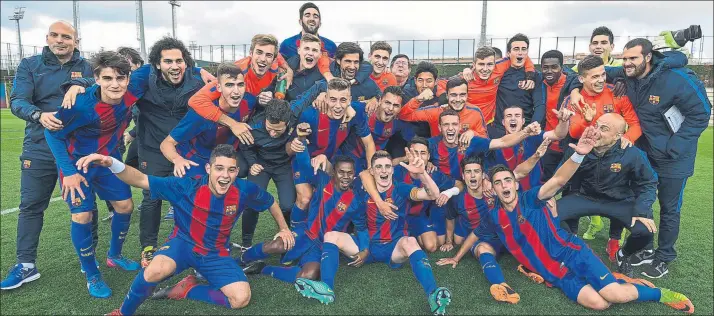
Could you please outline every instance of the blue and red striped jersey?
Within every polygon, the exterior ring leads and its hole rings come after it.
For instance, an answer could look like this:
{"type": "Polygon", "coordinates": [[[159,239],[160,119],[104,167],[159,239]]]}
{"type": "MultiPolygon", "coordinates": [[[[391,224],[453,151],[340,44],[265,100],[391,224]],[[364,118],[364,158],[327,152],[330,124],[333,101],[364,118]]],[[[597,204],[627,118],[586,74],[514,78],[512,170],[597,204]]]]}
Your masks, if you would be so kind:
{"type": "Polygon", "coordinates": [[[446,213],[446,219],[456,219],[466,227],[468,227],[472,230],[478,230],[482,234],[488,231],[483,228],[489,226],[486,222],[489,215],[489,210],[494,207],[494,200],[485,197],[479,198],[474,197],[465,190],[458,195],[452,197],[448,203],[448,210],[446,213]]]}
{"type": "Polygon", "coordinates": [[[477,155],[481,155],[488,152],[491,140],[487,138],[483,138],[476,136],[473,137],[467,149],[460,146],[454,147],[448,147],[443,140],[443,136],[439,135],[428,139],[428,144],[430,155],[430,161],[436,166],[438,170],[442,172],[446,175],[458,180],[462,180],[460,167],[460,163],[464,156],[473,154],[477,155]]]}
{"type": "MultiPolygon", "coordinates": [[[[395,165],[394,170],[393,179],[397,181],[402,182],[420,187],[422,186],[421,180],[413,178],[410,174],[407,169],[400,165],[395,165]]],[[[434,201],[428,200],[426,201],[410,201],[410,205],[408,215],[413,216],[418,216],[422,214],[426,214],[431,207],[437,207],[434,201]]],[[[455,184],[455,180],[437,170],[429,174],[439,188],[440,192],[452,188],[455,184]]]]}
{"type": "MultiPolygon", "coordinates": [[[[515,170],[516,167],[534,154],[543,140],[543,132],[539,135],[530,136],[517,145],[513,147],[504,148],[492,151],[487,155],[486,164],[492,166],[498,164],[502,164],[508,166],[511,170],[515,170]]],[[[539,160],[528,176],[519,181],[520,186],[520,190],[526,191],[535,186],[542,184],[541,180],[542,168],[539,160]]]]}
{"type": "Polygon", "coordinates": [[[412,190],[419,190],[416,186],[393,180],[393,183],[387,191],[380,193],[381,198],[386,202],[393,204],[399,209],[395,212],[399,215],[396,220],[388,220],[381,215],[374,201],[370,197],[367,201],[366,212],[366,224],[370,242],[375,243],[387,243],[408,235],[406,224],[406,216],[409,210],[411,200],[410,197],[412,190]]]}
{"type": "Polygon", "coordinates": [[[518,194],[518,200],[516,208],[509,212],[499,205],[490,211],[490,217],[494,228],[502,242],[513,256],[522,264],[529,269],[541,275],[548,283],[553,283],[564,276],[569,271],[563,263],[585,246],[584,242],[580,239],[560,228],[559,221],[553,217],[545,202],[538,199],[538,192],[542,186],[536,186],[529,190],[518,194]]]}
{"type": "MultiPolygon", "coordinates": [[[[195,155],[199,157],[197,160],[208,160],[211,152],[217,144],[237,144],[236,138],[228,127],[204,118],[198,114],[190,107],[185,116],[174,128],[169,135],[179,144],[176,147],[178,153],[185,158],[190,160],[195,155]]],[[[234,113],[221,112],[238,122],[246,122],[251,114],[257,103],[257,99],[249,93],[245,93],[238,109],[234,113]]],[[[213,100],[214,105],[218,107],[219,100],[213,100]]]]}
{"type": "Polygon", "coordinates": [[[100,86],[94,85],[86,89],[85,93],[78,95],[74,106],[70,109],[60,108],[54,116],[63,122],[64,127],[56,131],[45,130],[46,140],[64,177],[73,175],[78,172],[74,163],[80,158],[95,153],[111,156],[117,159],[122,159],[118,148],[123,140],[123,134],[130,122],[132,117],[131,109],[141,96],[134,93],[135,89],[130,85],[121,102],[116,105],[110,105],[101,101],[100,86]]]}
{"type": "MultiPolygon", "coordinates": [[[[375,150],[384,150],[390,138],[396,134],[400,134],[404,140],[409,141],[413,138],[415,134],[411,125],[396,118],[387,123],[378,120],[376,111],[370,115],[366,114],[364,104],[359,103],[359,107],[354,108],[356,112],[363,113],[366,118],[367,126],[371,133],[375,144],[375,150]]],[[[354,133],[350,133],[345,141],[340,148],[341,152],[345,153],[355,158],[366,158],[366,153],[363,144],[354,133]]]]}
{"type": "Polygon", "coordinates": [[[208,182],[209,176],[194,178],[161,177],[148,176],[151,198],[165,200],[169,202],[174,206],[175,236],[193,245],[193,252],[203,255],[209,255],[230,256],[230,234],[240,215],[247,207],[260,212],[268,209],[274,202],[273,196],[253,183],[242,179],[236,179],[224,196],[217,197],[211,193],[208,182]]]}
{"type": "MultiPolygon", "coordinates": [[[[346,123],[342,123],[342,119],[330,119],[327,114],[321,113],[313,107],[307,107],[302,113],[299,120],[300,123],[305,122],[310,125],[312,132],[308,137],[309,142],[308,149],[312,157],[322,154],[326,155],[328,159],[332,159],[349,134],[351,129],[354,127],[356,135],[361,138],[370,135],[370,131],[365,121],[365,117],[358,112],[353,119],[346,123]]],[[[359,102],[353,102],[351,105],[355,108],[359,106],[359,102]]]]}

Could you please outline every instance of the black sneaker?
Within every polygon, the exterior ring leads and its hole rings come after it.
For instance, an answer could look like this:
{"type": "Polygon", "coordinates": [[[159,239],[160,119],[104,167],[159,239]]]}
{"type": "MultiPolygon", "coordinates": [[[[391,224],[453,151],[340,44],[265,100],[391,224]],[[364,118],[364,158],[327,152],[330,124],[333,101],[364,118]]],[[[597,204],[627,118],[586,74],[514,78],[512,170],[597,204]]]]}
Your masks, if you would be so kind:
{"type": "Polygon", "coordinates": [[[263,269],[266,265],[266,263],[262,261],[258,260],[260,261],[256,261],[249,263],[244,267],[243,266],[243,271],[246,275],[250,275],[259,274],[263,269]]]}
{"type": "Polygon", "coordinates": [[[630,264],[633,266],[639,266],[643,264],[648,264],[652,263],[654,256],[654,251],[650,249],[651,250],[642,250],[631,255],[630,258],[630,264]]]}
{"type": "Polygon", "coordinates": [[[616,260],[618,267],[618,272],[628,277],[633,278],[634,278],[634,272],[630,261],[633,256],[634,255],[626,256],[623,254],[622,250],[619,250],[616,254],[616,260]]]}
{"type": "Polygon", "coordinates": [[[651,264],[647,265],[642,272],[642,276],[643,275],[650,278],[660,278],[668,273],[668,264],[665,262],[658,259],[654,259],[651,264]]]}

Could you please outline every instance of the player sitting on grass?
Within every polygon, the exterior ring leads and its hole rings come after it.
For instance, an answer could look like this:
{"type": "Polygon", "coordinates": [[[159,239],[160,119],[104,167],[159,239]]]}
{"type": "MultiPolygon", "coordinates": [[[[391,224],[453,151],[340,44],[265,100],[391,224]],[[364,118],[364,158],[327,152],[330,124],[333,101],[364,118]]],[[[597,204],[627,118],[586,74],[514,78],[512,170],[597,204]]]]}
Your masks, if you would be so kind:
{"type": "Polygon", "coordinates": [[[548,283],[561,289],[567,297],[590,309],[603,310],[609,307],[611,303],[624,303],[634,301],[658,301],[678,310],[690,313],[694,313],[694,307],[689,299],[682,294],[663,288],[655,288],[650,282],[639,279],[633,279],[618,273],[611,273],[605,265],[579,237],[568,233],[559,226],[558,215],[554,208],[547,207],[545,202],[555,195],[577,170],[584,158],[593,148],[600,137],[600,132],[593,127],[587,127],[577,145],[569,144],[576,152],[561,165],[552,178],[541,186],[537,186],[525,192],[518,192],[518,184],[512,171],[506,165],[497,165],[490,169],[489,175],[499,202],[490,212],[490,219],[501,241],[515,258],[530,270],[539,273],[548,283]]]}
{"type": "Polygon", "coordinates": [[[129,271],[139,270],[139,264],[122,256],[122,248],[129,228],[133,206],[131,191],[129,187],[106,169],[93,166],[80,173],[73,164],[83,157],[95,153],[99,153],[121,159],[119,148],[123,134],[130,122],[132,115],[131,110],[136,101],[141,95],[136,86],[129,85],[130,66],[127,60],[116,52],[102,52],[95,56],[92,61],[96,83],[76,99],[75,106],[70,109],[60,108],[55,116],[64,123],[64,128],[55,131],[45,130],[45,138],[57,162],[62,193],[71,211],[71,221],[70,236],[80,261],[82,270],[86,275],[88,292],[92,297],[107,298],[113,293],[102,278],[95,256],[95,249],[92,239],[92,216],[96,207],[94,191],[101,198],[111,202],[116,212],[112,220],[110,246],[107,255],[107,266],[129,271]]]}
{"type": "Polygon", "coordinates": [[[127,184],[150,191],[152,197],[164,199],[172,203],[176,209],[175,217],[176,235],[159,248],[148,267],[140,271],[134,280],[120,308],[113,311],[109,315],[132,315],[143,301],[151,294],[158,283],[191,267],[201,274],[208,281],[208,285],[198,284],[195,276],[189,275],[176,285],[157,292],[154,298],[165,297],[172,299],[192,299],[231,308],[243,308],[250,302],[251,292],[245,275],[230,255],[230,232],[244,209],[248,207],[258,210],[269,209],[280,229],[277,235],[286,243],[285,248],[291,248],[294,244],[294,238],[283,217],[280,208],[271,195],[254,184],[241,179],[236,179],[238,172],[236,153],[231,145],[220,144],[212,152],[208,163],[204,167],[208,176],[194,178],[160,177],[148,176],[114,158],[97,154],[93,154],[80,159],[76,164],[78,168],[86,171],[92,163],[105,167],[127,184]]]}
{"type": "Polygon", "coordinates": [[[446,307],[451,301],[451,294],[448,289],[437,286],[429,260],[415,238],[407,236],[405,227],[408,204],[412,201],[435,200],[439,194],[437,186],[424,169],[426,163],[412,150],[406,149],[409,160],[409,165],[403,162],[399,164],[418,177],[422,184],[421,188],[393,180],[393,169],[391,156],[387,152],[379,151],[373,156],[369,174],[364,173],[363,184],[368,191],[378,192],[382,199],[398,206],[399,217],[395,220],[388,220],[379,213],[373,199],[368,199],[366,207],[366,223],[370,240],[368,248],[361,251],[354,238],[349,234],[334,231],[325,234],[321,264],[321,281],[298,278],[296,282],[299,291],[303,296],[316,299],[327,305],[335,300],[334,281],[339,264],[339,252],[357,259],[350,264],[358,268],[365,263],[380,262],[386,263],[392,268],[398,268],[405,261],[409,261],[413,272],[425,291],[432,313],[441,315],[445,313],[446,307]]]}

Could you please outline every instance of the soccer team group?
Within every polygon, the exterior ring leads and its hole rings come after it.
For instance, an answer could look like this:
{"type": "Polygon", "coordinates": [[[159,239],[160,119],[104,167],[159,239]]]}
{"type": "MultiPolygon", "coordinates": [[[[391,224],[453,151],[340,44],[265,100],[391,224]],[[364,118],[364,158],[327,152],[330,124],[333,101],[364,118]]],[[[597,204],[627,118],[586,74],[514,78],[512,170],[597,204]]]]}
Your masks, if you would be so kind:
{"type": "MultiPolygon", "coordinates": [[[[78,55],[75,28],[61,20],[50,26],[43,54],[21,60],[11,95],[12,113],[27,121],[23,153],[17,263],[2,282],[2,290],[13,289],[40,277],[35,262],[42,218],[57,178],[71,213],[71,236],[91,297],[107,298],[113,293],[101,276],[97,259],[97,197],[105,201],[112,212],[106,266],[138,272],[123,302],[111,315],[133,315],[146,298],[190,299],[237,309],[249,304],[251,293],[246,274],[262,274],[293,284],[301,295],[328,305],[336,300],[336,275],[341,257],[355,274],[363,264],[382,262],[395,269],[407,262],[425,294],[431,314],[444,314],[452,298],[451,290],[437,284],[427,252],[458,250],[453,257],[438,260],[437,265],[456,266],[467,253],[479,261],[494,300],[515,304],[521,299],[505,280],[497,258],[509,252],[520,264],[516,269],[535,282],[561,289],[568,298],[590,309],[604,310],[614,303],[654,301],[691,314],[695,308],[686,296],[635,277],[634,266],[643,266],[642,275],[656,279],[668,273],[668,265],[674,258],[684,186],[693,172],[698,136],[705,130],[712,110],[701,82],[686,66],[688,58],[676,49],[661,53],[647,39],[634,39],[625,44],[622,59],[612,59],[613,33],[604,26],[593,30],[589,54],[573,70],[563,67],[563,54],[555,49],[542,54],[539,72],[528,56],[529,38],[519,33],[508,40],[505,59],[497,48],[483,46],[476,51],[472,66],[452,78],[441,79],[433,63],[420,62],[411,77],[409,56],[393,53],[388,42],[374,42],[367,56],[355,42],[336,43],[317,35],[321,19],[318,6],[306,2],[299,10],[300,33],[279,43],[275,36],[260,34],[253,37],[248,58],[218,65],[215,75],[196,66],[183,42],[166,36],[152,46],[146,66],[138,53],[130,48],[99,52],[89,62],[78,55]],[[121,254],[134,207],[131,186],[143,189],[143,200],[139,206],[141,254],[140,263],[121,254]],[[601,215],[611,219],[607,252],[616,269],[612,273],[585,242],[603,228],[601,215]],[[272,240],[252,244],[260,211],[269,210],[279,230],[272,240]],[[163,244],[158,242],[162,200],[171,204],[174,228],[163,244]],[[173,285],[157,290],[157,284],[192,267],[193,273],[173,285]],[[242,213],[241,244],[231,242],[231,232],[242,213]],[[578,218],[588,216],[592,219],[585,235],[578,238],[578,218]],[[653,222],[653,204],[659,196],[660,224],[653,222]],[[277,200],[265,190],[272,179],[277,191],[277,200]],[[266,265],[265,258],[280,256],[280,266],[266,265]],[[653,235],[659,229],[658,249],[653,248],[653,235]],[[134,118],[136,129],[126,131],[134,118]]],[[[680,32],[662,32],[667,47],[677,49],[702,34],[695,25],[680,32]]]]}

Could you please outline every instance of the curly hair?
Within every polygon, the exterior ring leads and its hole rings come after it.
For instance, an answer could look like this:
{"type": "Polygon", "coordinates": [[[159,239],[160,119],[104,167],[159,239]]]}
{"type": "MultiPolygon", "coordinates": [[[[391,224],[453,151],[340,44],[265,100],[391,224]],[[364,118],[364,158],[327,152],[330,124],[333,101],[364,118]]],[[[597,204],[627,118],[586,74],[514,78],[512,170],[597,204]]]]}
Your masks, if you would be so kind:
{"type": "Polygon", "coordinates": [[[148,58],[151,65],[157,66],[160,64],[162,51],[174,49],[178,49],[182,54],[182,56],[187,66],[187,67],[191,68],[195,67],[195,63],[190,53],[182,41],[171,37],[165,36],[158,40],[151,48],[148,58]]]}

